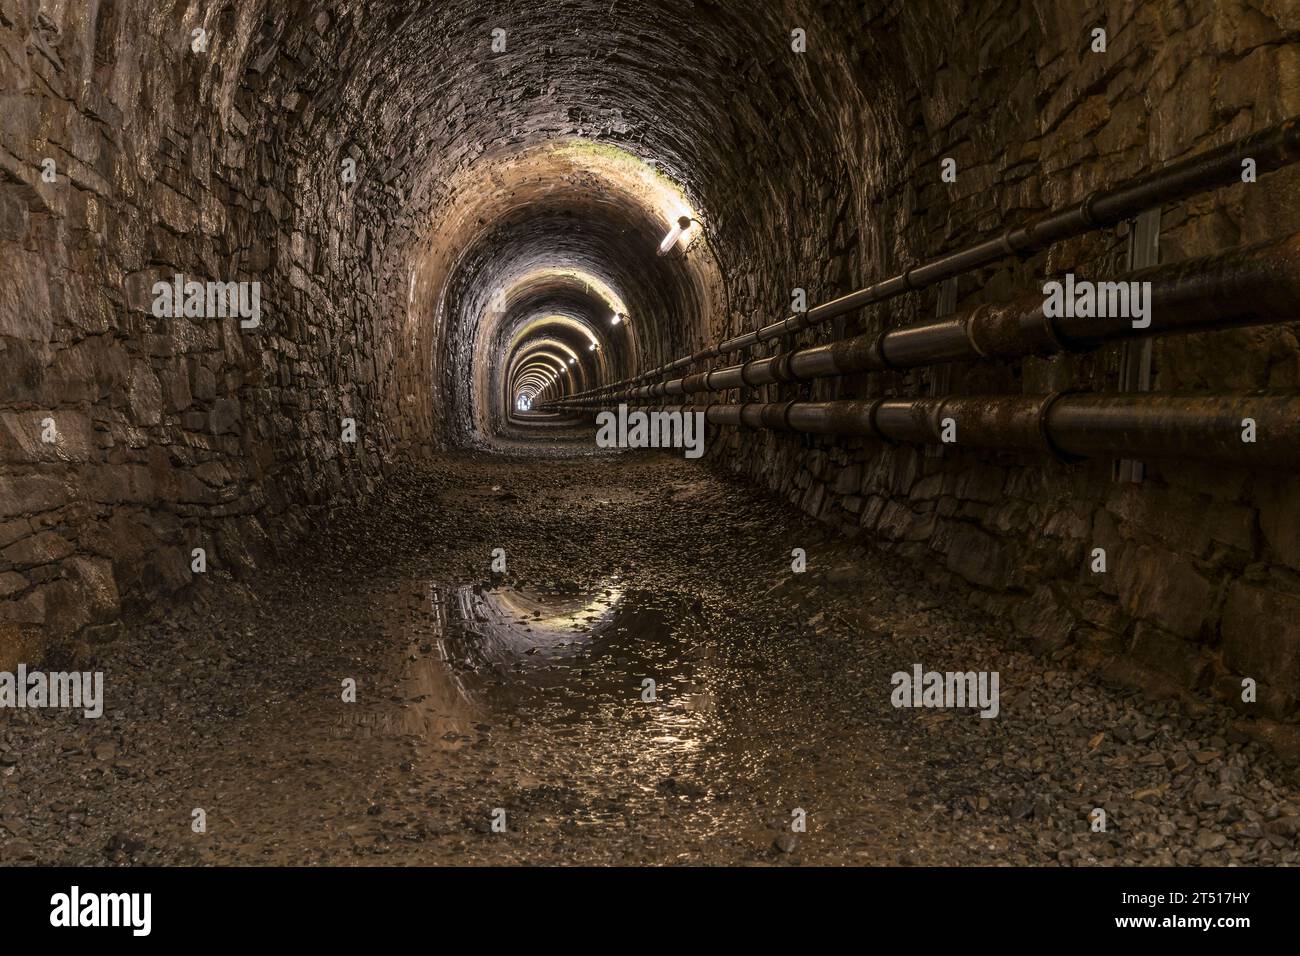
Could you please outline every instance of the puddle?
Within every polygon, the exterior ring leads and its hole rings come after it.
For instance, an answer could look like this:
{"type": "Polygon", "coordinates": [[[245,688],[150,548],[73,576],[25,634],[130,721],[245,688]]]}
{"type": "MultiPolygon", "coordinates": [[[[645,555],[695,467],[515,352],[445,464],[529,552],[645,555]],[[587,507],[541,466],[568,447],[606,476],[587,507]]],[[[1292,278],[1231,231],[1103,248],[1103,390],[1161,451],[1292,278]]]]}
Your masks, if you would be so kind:
{"type": "MultiPolygon", "coordinates": [[[[445,646],[454,665],[479,673],[503,674],[512,671],[536,682],[554,671],[552,666],[574,657],[590,646],[600,634],[626,625],[627,609],[634,601],[625,603],[623,590],[613,583],[586,594],[557,591],[531,591],[507,587],[474,586],[451,589],[434,588],[433,601],[441,604],[445,614],[445,646]]],[[[661,628],[662,620],[646,621],[639,630],[649,632],[661,628]]]]}
{"type": "Polygon", "coordinates": [[[589,590],[481,585],[457,587],[430,586],[405,631],[413,649],[392,699],[359,714],[354,723],[363,733],[414,735],[441,751],[486,744],[494,724],[517,718],[536,724],[546,733],[564,733],[575,726],[628,738],[634,736],[657,751],[694,749],[700,743],[700,723],[715,711],[716,695],[698,671],[711,659],[706,632],[689,602],[626,588],[615,578],[589,590]],[[654,680],[655,703],[644,702],[645,680],[654,680]]]}
{"type": "Polygon", "coordinates": [[[702,637],[688,610],[672,599],[624,588],[612,579],[589,591],[534,590],[505,586],[481,586],[434,590],[443,608],[443,646],[448,665],[496,709],[518,710],[533,704],[566,702],[573,718],[585,715],[609,700],[639,699],[644,679],[654,679],[658,698],[678,694],[693,681],[695,667],[690,649],[702,637]]]}

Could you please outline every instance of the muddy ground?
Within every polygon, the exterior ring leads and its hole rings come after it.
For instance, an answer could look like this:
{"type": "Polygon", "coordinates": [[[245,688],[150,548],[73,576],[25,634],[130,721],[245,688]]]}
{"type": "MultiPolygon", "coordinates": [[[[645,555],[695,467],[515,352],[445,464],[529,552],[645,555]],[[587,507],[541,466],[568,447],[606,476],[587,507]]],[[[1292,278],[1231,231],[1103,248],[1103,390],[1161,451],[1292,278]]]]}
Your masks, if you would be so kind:
{"type": "Polygon", "coordinates": [[[99,721],[60,711],[0,711],[0,862],[7,864],[1156,864],[1297,863],[1300,810],[1294,771],[1229,727],[1228,713],[1106,686],[1065,653],[1043,660],[954,593],[933,589],[890,559],[834,538],[790,508],[682,458],[646,453],[546,458],[459,453],[398,474],[371,500],[343,510],[288,556],[237,582],[214,570],[192,600],[130,625],[103,653],[107,710],[99,721]],[[1001,713],[892,707],[891,673],[927,669],[999,672],[1001,713]],[[794,547],[807,549],[807,572],[790,572],[794,547]],[[1107,811],[1105,833],[1089,828],[1095,807],[1107,811]],[[505,550],[506,573],[491,571],[495,548],[505,550]],[[204,810],[207,832],[193,832],[194,809],[204,810]],[[356,681],[356,703],[343,700],[347,679],[356,681]],[[807,832],[791,830],[802,809],[807,832]]]}

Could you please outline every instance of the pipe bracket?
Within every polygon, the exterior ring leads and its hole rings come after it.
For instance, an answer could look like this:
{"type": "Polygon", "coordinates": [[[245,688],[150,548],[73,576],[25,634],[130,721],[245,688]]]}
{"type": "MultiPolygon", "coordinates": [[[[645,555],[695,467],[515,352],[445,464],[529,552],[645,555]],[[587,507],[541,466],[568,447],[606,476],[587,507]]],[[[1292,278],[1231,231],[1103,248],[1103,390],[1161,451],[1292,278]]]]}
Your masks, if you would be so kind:
{"type": "Polygon", "coordinates": [[[915,291],[924,287],[914,284],[911,278],[911,274],[917,267],[916,262],[910,262],[902,271],[901,276],[904,286],[909,290],[915,291]]]}
{"type": "Polygon", "coordinates": [[[793,430],[789,420],[795,401],[791,400],[783,403],[769,403],[765,405],[762,417],[764,427],[783,430],[793,430]]]}
{"type": "Polygon", "coordinates": [[[868,424],[872,431],[872,437],[891,447],[898,447],[901,443],[887,436],[877,423],[877,418],[879,410],[886,400],[882,398],[871,400],[867,415],[868,424]]]}
{"type": "Polygon", "coordinates": [[[776,382],[784,384],[796,382],[797,379],[793,372],[792,363],[794,351],[787,351],[777,356],[771,367],[772,372],[776,382]]]}
{"type": "Polygon", "coordinates": [[[881,330],[873,340],[869,349],[869,356],[881,369],[891,371],[903,371],[892,363],[886,358],[884,347],[885,339],[888,333],[886,330],[881,330]]]}
{"type": "Polygon", "coordinates": [[[1060,335],[1052,318],[1047,313],[1045,308],[1041,309],[1043,330],[1049,339],[1056,347],[1060,351],[1064,353],[1076,352],[1076,350],[1069,342],[1060,335]]]}
{"type": "Polygon", "coordinates": [[[1101,224],[1096,218],[1093,212],[1093,206],[1101,194],[1101,190],[1093,190],[1083,199],[1078,208],[1081,217],[1085,224],[1094,229],[1101,228],[1101,224]]]}
{"type": "Polygon", "coordinates": [[[1014,227],[1008,227],[999,238],[1002,247],[1006,255],[1021,258],[1021,252],[1016,246],[1011,238],[1014,232],[1016,231],[1014,227]]]}
{"type": "Polygon", "coordinates": [[[1039,434],[1045,449],[1054,457],[1064,463],[1072,464],[1087,460],[1082,456],[1072,455],[1061,450],[1052,439],[1047,424],[1047,415],[1054,404],[1061,398],[1067,395],[1081,393],[1081,389],[1074,388],[1054,391],[1045,397],[1038,408],[1037,421],[1039,434]]]}
{"type": "Polygon", "coordinates": [[[992,356],[980,344],[978,331],[980,324],[991,310],[991,304],[985,303],[958,317],[967,342],[979,358],[987,360],[992,356]]]}

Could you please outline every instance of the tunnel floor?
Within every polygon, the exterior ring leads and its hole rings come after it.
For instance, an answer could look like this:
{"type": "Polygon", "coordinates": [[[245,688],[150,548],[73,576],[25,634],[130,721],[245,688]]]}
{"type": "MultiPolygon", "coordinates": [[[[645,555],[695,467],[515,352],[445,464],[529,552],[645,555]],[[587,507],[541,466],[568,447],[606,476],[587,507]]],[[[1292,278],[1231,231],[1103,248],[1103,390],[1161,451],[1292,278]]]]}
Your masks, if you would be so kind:
{"type": "Polygon", "coordinates": [[[541,458],[464,452],[401,472],[368,501],[340,512],[306,541],[238,582],[215,575],[192,601],[153,621],[134,621],[116,642],[105,675],[106,715],[92,724],[60,711],[12,711],[0,734],[0,861],[49,864],[406,863],[1182,864],[1295,862],[1296,783],[1265,750],[1232,730],[1227,712],[1107,685],[1064,653],[1052,661],[1012,642],[991,619],[886,558],[834,537],[796,512],[700,465],[660,454],[541,458]],[[929,670],[997,669],[1001,674],[1000,719],[982,720],[976,711],[893,708],[890,675],[920,662],[929,670]],[[1108,832],[1090,832],[1087,814],[1108,807],[1108,832]],[[791,574],[793,547],[807,549],[808,571],[791,574]],[[505,549],[507,573],[489,571],[492,548],[505,549]],[[795,809],[806,811],[806,833],[791,832],[795,809]],[[342,682],[356,680],[357,702],[343,701],[342,682]],[[207,832],[193,832],[194,810],[204,810],[207,832]],[[645,678],[656,681],[654,702],[643,700],[645,678]]]}

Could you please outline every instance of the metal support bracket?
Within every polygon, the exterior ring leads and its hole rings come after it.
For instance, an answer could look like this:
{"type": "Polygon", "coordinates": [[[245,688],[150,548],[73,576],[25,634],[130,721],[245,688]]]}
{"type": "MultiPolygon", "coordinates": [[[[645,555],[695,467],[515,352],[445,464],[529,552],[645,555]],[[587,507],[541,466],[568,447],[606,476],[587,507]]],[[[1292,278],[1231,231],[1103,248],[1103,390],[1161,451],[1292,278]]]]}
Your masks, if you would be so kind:
{"type": "MultiPolygon", "coordinates": [[[[947,395],[951,387],[951,377],[952,367],[948,364],[942,364],[927,369],[927,394],[932,397],[941,397],[947,395]]],[[[956,310],[958,287],[958,277],[952,277],[941,282],[938,288],[936,317],[940,318],[953,314],[956,310]]],[[[924,456],[928,458],[943,458],[946,451],[946,445],[925,445],[924,456]]]]}
{"type": "MultiPolygon", "coordinates": [[[[1159,264],[1159,236],[1161,228],[1161,208],[1157,206],[1138,215],[1130,224],[1127,249],[1127,270],[1131,271],[1159,264]]],[[[1117,389],[1121,392],[1143,392],[1151,390],[1152,356],[1152,339],[1147,338],[1123,343],[1121,348],[1117,389]]],[[[1117,482],[1138,483],[1145,478],[1145,465],[1141,460],[1123,459],[1113,462],[1113,477],[1117,482]]]]}

